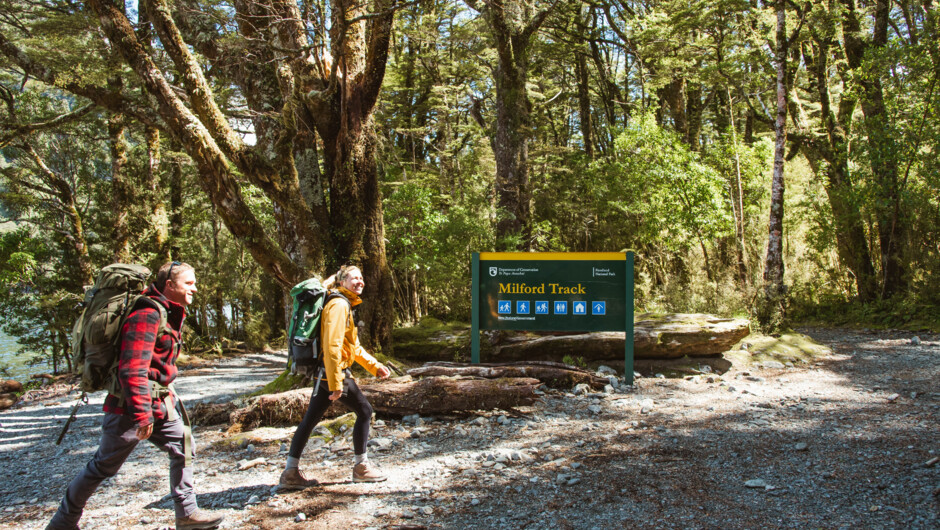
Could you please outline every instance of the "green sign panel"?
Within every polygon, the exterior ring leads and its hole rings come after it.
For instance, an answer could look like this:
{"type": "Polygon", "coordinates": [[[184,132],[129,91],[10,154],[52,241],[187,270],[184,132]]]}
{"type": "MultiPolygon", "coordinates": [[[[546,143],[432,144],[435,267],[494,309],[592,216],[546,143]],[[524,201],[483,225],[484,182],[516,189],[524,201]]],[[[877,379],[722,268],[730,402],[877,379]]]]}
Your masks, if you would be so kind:
{"type": "Polygon", "coordinates": [[[494,329],[544,331],[623,331],[627,333],[625,352],[627,380],[632,382],[633,364],[633,252],[621,253],[473,253],[472,362],[479,362],[479,329],[494,329]]]}
{"type": "Polygon", "coordinates": [[[626,287],[624,261],[582,261],[578,260],[525,262],[502,260],[481,261],[480,295],[481,299],[480,329],[542,330],[557,331],[620,331],[624,330],[625,306],[624,294],[626,287]]]}

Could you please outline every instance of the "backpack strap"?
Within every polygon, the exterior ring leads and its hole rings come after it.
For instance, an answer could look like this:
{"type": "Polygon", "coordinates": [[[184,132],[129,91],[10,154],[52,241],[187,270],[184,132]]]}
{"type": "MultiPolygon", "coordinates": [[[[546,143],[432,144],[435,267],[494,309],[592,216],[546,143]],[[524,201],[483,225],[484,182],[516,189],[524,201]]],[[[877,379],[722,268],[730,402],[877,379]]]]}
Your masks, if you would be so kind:
{"type": "MultiPolygon", "coordinates": [[[[130,303],[127,312],[124,316],[125,321],[135,310],[145,307],[149,307],[157,310],[160,320],[155,337],[157,339],[165,334],[169,334],[172,337],[168,323],[168,317],[166,308],[161,304],[147,295],[137,295],[137,299],[130,303]]],[[[107,391],[118,398],[118,406],[122,408],[125,406],[126,402],[123,392],[119,382],[118,371],[120,356],[120,351],[118,351],[110,371],[110,380],[107,391]]],[[[122,333],[117,334],[115,347],[120,349],[120,342],[122,339],[122,333]]],[[[181,341],[176,341],[175,347],[178,355],[181,346],[181,341]]]]}
{"type": "Polygon", "coordinates": [[[149,296],[145,295],[141,295],[134,303],[128,315],[135,310],[140,308],[142,306],[148,306],[157,310],[160,317],[160,321],[158,329],[158,336],[169,331],[167,309],[160,303],[149,296]]]}
{"type": "MultiPolygon", "coordinates": [[[[317,353],[318,368],[315,376],[316,380],[316,385],[314,388],[314,394],[315,396],[321,380],[325,375],[325,367],[323,359],[323,351],[322,353],[323,344],[318,342],[318,347],[321,351],[317,353]]],[[[349,319],[352,319],[352,307],[350,302],[347,297],[337,291],[329,290],[323,305],[324,310],[329,302],[334,299],[341,299],[345,301],[350,310],[349,313],[349,319]]],[[[321,333],[323,321],[321,319],[317,326],[317,333],[321,333]]]]}
{"type": "Polygon", "coordinates": [[[329,294],[324,302],[324,310],[328,302],[334,299],[341,299],[346,302],[349,309],[348,318],[350,320],[352,320],[352,306],[350,300],[344,295],[340,291],[330,290],[329,294]]]}

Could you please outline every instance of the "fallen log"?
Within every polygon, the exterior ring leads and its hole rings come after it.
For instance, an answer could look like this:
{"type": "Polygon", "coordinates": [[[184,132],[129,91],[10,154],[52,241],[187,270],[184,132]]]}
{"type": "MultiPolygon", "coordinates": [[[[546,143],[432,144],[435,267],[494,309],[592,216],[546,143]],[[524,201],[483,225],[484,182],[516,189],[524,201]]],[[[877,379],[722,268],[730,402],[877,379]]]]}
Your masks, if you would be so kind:
{"type": "MultiPolygon", "coordinates": [[[[517,378],[485,379],[450,377],[429,377],[413,382],[408,376],[394,380],[359,385],[365,395],[378,415],[398,417],[413,414],[427,415],[469,412],[477,410],[504,409],[533,404],[537,398],[534,390],[541,382],[533,378],[517,378]]],[[[311,388],[304,388],[286,392],[257,397],[247,406],[231,412],[229,433],[239,432],[265,426],[298,424],[301,420],[310,400],[311,388]]],[[[332,417],[345,413],[347,408],[341,406],[330,406],[325,417],[332,417]]]]}
{"type": "Polygon", "coordinates": [[[23,384],[15,380],[0,380],[0,393],[10,393],[21,392],[23,389],[23,384]]]}
{"type": "Polygon", "coordinates": [[[199,403],[192,406],[187,406],[189,416],[193,425],[202,426],[216,425],[230,422],[230,414],[238,408],[233,402],[226,402],[224,403],[199,403]]]}
{"type": "Polygon", "coordinates": [[[187,354],[191,356],[201,357],[206,356],[221,355],[225,356],[247,354],[252,352],[252,348],[246,343],[242,341],[237,341],[222,337],[219,342],[207,346],[197,347],[191,347],[187,348],[187,354]]]}
{"type": "Polygon", "coordinates": [[[389,382],[361,386],[363,392],[369,400],[376,412],[396,416],[415,414],[426,415],[467,412],[477,410],[506,409],[518,406],[531,405],[538,398],[534,391],[541,382],[537,379],[526,377],[516,377],[499,379],[453,378],[436,376],[410,382],[389,382]]]}
{"type": "Polygon", "coordinates": [[[491,379],[500,378],[531,377],[539,380],[551,388],[558,388],[569,389],[578,384],[587,383],[592,389],[600,390],[610,383],[608,378],[598,376],[593,372],[562,363],[547,361],[529,361],[527,362],[493,363],[467,364],[463,363],[437,362],[426,363],[424,366],[408,370],[408,374],[414,377],[449,376],[471,376],[491,379]]]}
{"type": "MultiPolygon", "coordinates": [[[[300,422],[309,403],[312,389],[308,388],[303,388],[280,393],[261,396],[251,401],[249,405],[231,412],[229,417],[230,427],[228,432],[239,432],[256,428],[260,426],[266,426],[296,424],[300,422]]],[[[330,407],[329,412],[336,407],[330,407]]]]}

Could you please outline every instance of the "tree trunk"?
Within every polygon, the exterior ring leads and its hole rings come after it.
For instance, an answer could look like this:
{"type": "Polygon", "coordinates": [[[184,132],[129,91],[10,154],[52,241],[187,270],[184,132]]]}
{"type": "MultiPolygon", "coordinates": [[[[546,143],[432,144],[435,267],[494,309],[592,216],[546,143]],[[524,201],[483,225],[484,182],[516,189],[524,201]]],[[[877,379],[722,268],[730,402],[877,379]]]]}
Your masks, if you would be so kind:
{"type": "Polygon", "coordinates": [[[331,179],[331,225],[336,228],[332,238],[337,251],[330,261],[333,265],[330,270],[334,271],[343,263],[355,263],[361,267],[367,288],[363,304],[358,310],[357,318],[366,323],[368,333],[361,338],[366,345],[389,344],[392,323],[394,319],[392,308],[393,295],[391,273],[386,260],[384,222],[376,159],[376,139],[370,112],[369,116],[356,116],[357,120],[365,120],[360,130],[340,129],[334,137],[324,135],[324,142],[329,144],[325,150],[336,162],[327,166],[331,179]]]}
{"type": "Polygon", "coordinates": [[[181,255],[181,250],[179,242],[182,235],[183,221],[182,209],[183,205],[182,186],[183,188],[183,174],[182,161],[175,159],[170,162],[170,172],[168,185],[169,189],[170,209],[168,230],[170,239],[169,246],[170,260],[179,259],[181,255]]]}
{"type": "Polygon", "coordinates": [[[261,304],[264,310],[264,319],[271,331],[271,337],[276,337],[281,334],[281,330],[286,330],[288,325],[287,318],[288,308],[291,307],[285,300],[289,298],[283,288],[276,282],[266,275],[262,274],[259,280],[261,304]]]}
{"type": "Polygon", "coordinates": [[[750,276],[747,261],[747,250],[745,238],[745,226],[743,192],[735,122],[734,118],[733,99],[730,94],[730,89],[726,88],[729,123],[733,152],[734,179],[729,184],[735,227],[735,255],[736,259],[735,276],[738,283],[745,287],[749,285],[750,276]]]}
{"type": "Polygon", "coordinates": [[[126,170],[127,162],[127,146],[125,138],[124,116],[118,114],[110,114],[108,121],[109,144],[111,156],[111,169],[113,208],[114,213],[113,246],[112,262],[127,263],[130,259],[130,246],[129,219],[132,200],[132,186],[128,179],[126,170]]]}
{"type": "Polygon", "coordinates": [[[231,333],[227,332],[226,325],[226,318],[224,310],[226,296],[224,287],[222,284],[224,266],[222,262],[221,248],[219,239],[221,227],[218,221],[218,217],[213,211],[211,215],[212,235],[212,249],[213,273],[215,279],[212,296],[214,313],[214,333],[216,340],[221,340],[223,337],[234,336],[235,314],[235,300],[230,300],[230,306],[232,309],[232,328],[231,333]]]}
{"type": "MultiPolygon", "coordinates": [[[[745,319],[727,319],[705,314],[671,314],[663,315],[637,314],[634,330],[634,355],[636,359],[654,359],[711,356],[733,349],[734,345],[750,333],[750,322],[745,319]]],[[[624,360],[624,332],[603,332],[599,333],[550,335],[534,337],[527,334],[500,333],[481,343],[481,358],[491,362],[528,361],[563,361],[566,356],[575,359],[582,357],[585,361],[624,360]]],[[[413,361],[436,361],[469,357],[469,328],[444,333],[437,333],[423,340],[413,339],[395,344],[395,358],[413,361]]]]}
{"type": "Polygon", "coordinates": [[[702,127],[703,113],[706,103],[702,99],[704,90],[701,83],[696,83],[686,88],[686,117],[687,121],[686,142],[691,151],[699,152],[701,148],[700,136],[702,127]]]}
{"type": "MultiPolygon", "coordinates": [[[[908,233],[907,220],[902,207],[902,191],[899,176],[898,149],[894,128],[885,106],[880,67],[876,61],[871,67],[876,70],[869,75],[860,76],[863,89],[861,102],[869,144],[871,169],[876,181],[881,199],[876,210],[882,269],[882,298],[888,298],[905,290],[907,286],[903,250],[906,246],[908,233]]],[[[890,5],[889,0],[876,0],[872,46],[876,51],[886,47],[890,5]]]]}
{"type": "Polygon", "coordinates": [[[467,413],[478,410],[505,409],[533,404],[537,398],[535,388],[540,384],[539,380],[525,377],[501,379],[458,379],[443,377],[428,377],[415,382],[393,382],[362,385],[363,392],[377,412],[395,416],[414,414],[429,415],[451,413],[467,413]]]}
{"type": "Polygon", "coordinates": [[[495,186],[499,215],[496,228],[497,249],[502,250],[527,250],[531,249],[530,190],[528,159],[528,142],[531,126],[530,119],[531,105],[528,98],[526,85],[528,80],[529,50],[531,39],[556,4],[552,4],[546,9],[533,14],[530,5],[513,0],[510,6],[494,0],[474,0],[467,3],[482,14],[496,43],[497,63],[495,70],[496,106],[496,121],[491,142],[496,161],[496,175],[495,186]]]}
{"type": "Polygon", "coordinates": [[[826,26],[815,33],[815,46],[811,54],[804,53],[807,66],[814,74],[827,141],[820,153],[828,163],[825,189],[833,212],[838,256],[842,265],[850,270],[853,274],[859,301],[866,302],[873,300],[877,294],[877,280],[869,251],[862,217],[849,167],[849,145],[848,134],[851,129],[857,101],[844,87],[837,112],[832,109],[829,85],[829,58],[833,45],[834,28],[826,26]]]}
{"type": "Polygon", "coordinates": [[[159,130],[154,127],[146,126],[145,133],[147,146],[148,162],[146,174],[146,181],[143,186],[146,190],[148,195],[147,202],[150,207],[149,221],[152,240],[146,247],[157,254],[152,261],[154,270],[164,263],[171,260],[168,237],[168,228],[169,222],[165,199],[166,194],[161,184],[160,172],[161,158],[161,142],[159,130]]]}
{"type": "Polygon", "coordinates": [[[595,40],[590,41],[591,58],[601,82],[602,98],[604,112],[609,129],[617,127],[621,123],[626,121],[629,117],[629,109],[626,105],[625,100],[617,84],[611,80],[612,76],[607,63],[602,56],[600,48],[595,40]],[[616,102],[622,102],[623,120],[618,119],[616,108],[616,102]]]}
{"type": "MultiPolygon", "coordinates": [[[[708,315],[688,314],[676,314],[664,319],[655,319],[650,321],[638,320],[635,325],[634,336],[634,359],[672,359],[684,357],[704,357],[717,355],[729,350],[750,333],[749,322],[744,319],[723,319],[708,315]]],[[[486,357],[500,361],[529,360],[548,360],[561,361],[566,358],[581,359],[587,362],[620,360],[624,359],[624,332],[600,332],[577,335],[547,336],[531,340],[517,341],[497,346],[494,352],[486,357]]]]}
{"type": "Polygon", "coordinates": [[[875,210],[881,258],[881,298],[888,298],[904,290],[907,284],[902,252],[909,232],[908,221],[901,206],[902,194],[898,165],[898,150],[891,122],[886,110],[878,62],[866,66],[865,58],[870,49],[881,49],[887,46],[887,32],[890,3],[886,0],[876,0],[871,42],[863,40],[861,25],[854,0],[843,0],[846,10],[843,19],[843,29],[846,59],[861,87],[860,100],[865,120],[864,126],[868,139],[870,167],[876,183],[877,203],[875,210]],[[866,67],[871,71],[863,72],[866,67]]]}
{"type": "MultiPolygon", "coordinates": [[[[516,56],[510,61],[501,61],[496,73],[497,110],[496,129],[492,142],[496,163],[496,180],[497,206],[499,211],[496,229],[497,247],[502,250],[529,250],[531,243],[529,175],[528,158],[528,138],[530,123],[530,105],[526,92],[528,60],[525,56],[525,50],[520,50],[523,57],[516,56]]],[[[511,40],[508,34],[504,40],[511,40]]]]}
{"type": "Polygon", "coordinates": [[[767,332],[778,332],[787,327],[785,309],[786,286],[784,282],[783,239],[784,193],[785,188],[784,175],[786,148],[787,85],[786,80],[786,69],[788,53],[788,46],[786,32],[786,22],[785,0],[777,0],[777,24],[776,29],[777,111],[775,123],[775,143],[767,254],[765,261],[763,297],[757,315],[761,327],[767,332]]]}
{"type": "Polygon", "coordinates": [[[591,110],[590,91],[589,92],[590,82],[586,56],[580,50],[576,52],[576,70],[578,81],[579,121],[582,137],[584,152],[588,159],[594,159],[593,130],[591,119],[592,114],[591,110]]]}
{"type": "MultiPolygon", "coordinates": [[[[325,258],[329,274],[346,263],[360,265],[368,289],[356,317],[367,325],[361,341],[368,346],[389,346],[393,319],[393,292],[391,275],[386,259],[384,222],[378,172],[376,163],[377,139],[373,123],[373,112],[385,71],[393,12],[390,3],[378,2],[367,36],[365,19],[369,16],[365,5],[344,0],[334,0],[332,7],[333,20],[331,38],[336,60],[325,67],[318,78],[314,76],[312,64],[295,61],[291,65],[294,75],[312,88],[302,95],[304,116],[310,119],[323,142],[325,177],[329,183],[329,222],[334,253],[325,258]]],[[[307,46],[306,33],[302,24],[285,33],[284,47],[301,50],[307,46]]],[[[283,5],[282,9],[298,18],[295,5],[283,5]]]]}

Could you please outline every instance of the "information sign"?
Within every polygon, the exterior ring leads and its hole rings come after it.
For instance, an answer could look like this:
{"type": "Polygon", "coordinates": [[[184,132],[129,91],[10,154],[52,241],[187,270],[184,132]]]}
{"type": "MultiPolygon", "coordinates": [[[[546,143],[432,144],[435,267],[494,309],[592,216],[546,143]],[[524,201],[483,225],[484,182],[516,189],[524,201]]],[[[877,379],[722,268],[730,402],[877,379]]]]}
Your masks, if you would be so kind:
{"type": "Polygon", "coordinates": [[[633,270],[634,256],[632,252],[618,253],[509,253],[485,252],[472,255],[472,362],[479,363],[479,329],[492,329],[543,331],[625,331],[625,378],[632,385],[633,373],[633,270]]]}

